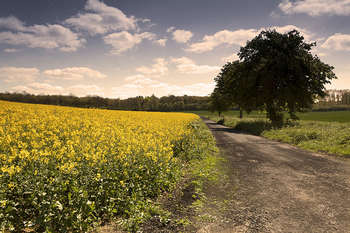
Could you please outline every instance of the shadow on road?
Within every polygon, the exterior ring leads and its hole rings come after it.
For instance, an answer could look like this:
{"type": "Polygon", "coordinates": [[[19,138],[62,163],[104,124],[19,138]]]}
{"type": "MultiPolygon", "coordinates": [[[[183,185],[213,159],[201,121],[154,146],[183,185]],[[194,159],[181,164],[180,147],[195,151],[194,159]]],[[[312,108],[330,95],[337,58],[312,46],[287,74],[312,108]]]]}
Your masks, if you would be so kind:
{"type": "MultiPolygon", "coordinates": [[[[233,131],[229,131],[226,129],[219,129],[216,127],[212,130],[215,131],[219,131],[232,132],[242,134],[248,134],[252,135],[259,136],[265,131],[267,130],[271,130],[273,127],[271,123],[265,120],[257,119],[255,120],[241,120],[236,122],[233,127],[229,129],[233,131]]],[[[216,122],[206,122],[209,127],[213,125],[218,125],[216,124],[223,125],[216,122]]],[[[210,121],[210,119],[203,117],[200,118],[205,121],[210,121]]]]}
{"type": "Polygon", "coordinates": [[[251,135],[255,135],[249,132],[243,131],[245,130],[240,130],[221,125],[214,122],[206,122],[206,123],[212,132],[225,132],[238,134],[251,135]],[[220,126],[222,127],[217,127],[220,126]]]}

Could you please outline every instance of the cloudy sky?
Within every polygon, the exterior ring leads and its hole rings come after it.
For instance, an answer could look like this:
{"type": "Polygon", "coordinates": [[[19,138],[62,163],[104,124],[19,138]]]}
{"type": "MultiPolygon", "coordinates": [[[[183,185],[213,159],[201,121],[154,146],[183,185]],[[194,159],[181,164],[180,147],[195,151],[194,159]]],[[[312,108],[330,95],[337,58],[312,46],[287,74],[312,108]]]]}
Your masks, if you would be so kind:
{"type": "Polygon", "coordinates": [[[238,49],[264,29],[273,28],[281,32],[297,29],[302,32],[307,41],[317,41],[317,46],[313,52],[319,55],[323,61],[334,66],[338,79],[327,88],[350,89],[350,0],[175,0],[73,0],[37,0],[33,1],[13,0],[1,0],[0,7],[0,91],[24,91],[37,94],[72,94],[80,96],[91,95],[119,98],[141,95],[208,95],[214,87],[213,79],[225,62],[236,59],[238,49]]]}

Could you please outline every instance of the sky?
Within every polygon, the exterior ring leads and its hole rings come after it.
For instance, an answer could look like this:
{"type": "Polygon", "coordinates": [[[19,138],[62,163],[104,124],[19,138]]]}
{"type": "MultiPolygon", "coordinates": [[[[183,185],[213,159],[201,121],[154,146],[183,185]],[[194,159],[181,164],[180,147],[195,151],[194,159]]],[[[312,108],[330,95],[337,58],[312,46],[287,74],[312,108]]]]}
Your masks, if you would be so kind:
{"type": "Polygon", "coordinates": [[[33,1],[13,0],[1,0],[0,7],[0,92],[26,92],[36,94],[72,94],[77,96],[96,95],[112,98],[126,98],[136,96],[196,95],[205,96],[211,93],[215,85],[214,78],[226,62],[236,60],[239,49],[263,30],[274,29],[282,33],[295,29],[301,32],[307,42],[316,41],[317,45],[312,52],[320,57],[322,61],[335,67],[334,71],[339,78],[326,87],[332,89],[350,89],[350,0],[175,0],[52,0],[37,0],[33,1]]]}

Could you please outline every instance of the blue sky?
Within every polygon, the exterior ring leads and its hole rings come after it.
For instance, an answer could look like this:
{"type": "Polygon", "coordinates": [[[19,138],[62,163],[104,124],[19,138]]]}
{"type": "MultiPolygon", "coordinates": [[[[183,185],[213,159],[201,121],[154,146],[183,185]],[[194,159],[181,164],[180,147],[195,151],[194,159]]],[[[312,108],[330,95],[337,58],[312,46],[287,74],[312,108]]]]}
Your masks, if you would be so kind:
{"type": "Polygon", "coordinates": [[[13,0],[2,0],[0,10],[0,91],[24,91],[37,94],[52,94],[97,95],[116,98],[123,98],[140,95],[208,95],[214,87],[213,79],[226,61],[235,60],[240,47],[264,29],[273,28],[283,33],[293,29],[301,31],[307,41],[317,41],[317,46],[312,52],[319,55],[324,62],[334,66],[338,78],[327,88],[350,89],[350,67],[349,63],[350,47],[350,0],[246,0],[242,1],[224,0],[149,0],[145,1],[127,0],[37,0],[33,1],[13,0]]]}

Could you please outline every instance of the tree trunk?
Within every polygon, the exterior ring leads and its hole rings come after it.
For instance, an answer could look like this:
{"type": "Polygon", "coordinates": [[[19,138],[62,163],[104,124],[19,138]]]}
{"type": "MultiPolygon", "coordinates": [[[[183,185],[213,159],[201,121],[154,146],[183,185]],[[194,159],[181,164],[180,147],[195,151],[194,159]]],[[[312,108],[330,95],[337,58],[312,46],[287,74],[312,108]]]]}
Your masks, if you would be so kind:
{"type": "Polygon", "coordinates": [[[267,116],[271,121],[273,127],[278,128],[282,127],[283,125],[283,113],[282,113],[278,111],[272,106],[268,106],[266,110],[267,110],[267,116]]]}
{"type": "Polygon", "coordinates": [[[242,120],[243,116],[243,111],[241,107],[240,109],[240,113],[239,118],[241,118],[242,120]]]}

